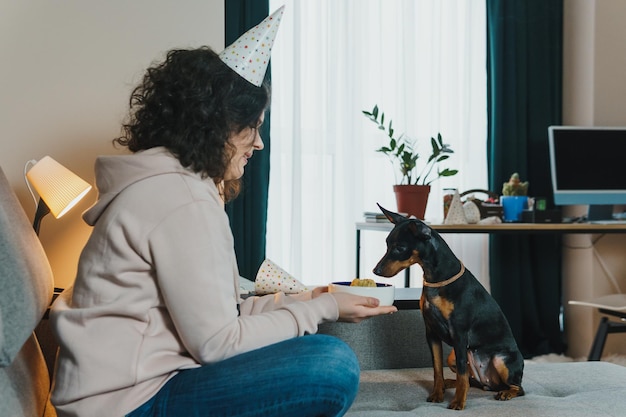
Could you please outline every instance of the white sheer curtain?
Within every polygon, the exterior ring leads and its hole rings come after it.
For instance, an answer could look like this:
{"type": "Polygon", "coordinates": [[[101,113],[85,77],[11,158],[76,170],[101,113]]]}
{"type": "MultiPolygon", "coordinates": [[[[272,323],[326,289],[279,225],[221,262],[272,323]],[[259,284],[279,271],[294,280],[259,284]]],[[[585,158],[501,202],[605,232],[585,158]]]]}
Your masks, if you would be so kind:
{"type": "MultiPolygon", "coordinates": [[[[355,274],[355,222],[363,221],[363,211],[378,211],[377,202],[391,210],[397,209],[392,189],[396,172],[386,157],[374,151],[386,142],[386,136],[361,114],[361,110],[371,110],[376,103],[393,122],[396,132],[405,132],[423,146],[424,160],[430,153],[430,138],[439,132],[455,152],[447,167],[459,169],[459,175],[433,182],[426,214],[426,221],[441,222],[443,217],[442,200],[444,188],[470,189],[487,187],[486,122],[486,21],[484,0],[270,0],[271,12],[285,3],[285,12],[272,54],[271,164],[267,243],[267,256],[307,284],[325,284],[331,281],[353,279],[355,274]]],[[[488,288],[487,236],[445,235],[446,240],[466,264],[488,288]]],[[[379,232],[362,232],[361,277],[372,277],[371,269],[384,253],[386,234],[379,232]]],[[[421,286],[421,271],[415,266],[411,286],[421,286]]],[[[393,279],[400,286],[403,282],[403,274],[393,279]]]]}

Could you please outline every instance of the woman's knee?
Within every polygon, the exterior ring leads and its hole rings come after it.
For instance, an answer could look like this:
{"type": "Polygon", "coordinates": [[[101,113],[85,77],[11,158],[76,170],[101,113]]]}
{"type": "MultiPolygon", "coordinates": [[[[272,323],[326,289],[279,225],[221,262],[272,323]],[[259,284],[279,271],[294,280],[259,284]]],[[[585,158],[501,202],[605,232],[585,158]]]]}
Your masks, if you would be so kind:
{"type": "Polygon", "coordinates": [[[313,357],[317,356],[317,366],[313,366],[309,371],[319,373],[322,378],[338,381],[342,381],[348,385],[358,385],[360,370],[358,360],[354,352],[345,342],[338,338],[327,335],[311,335],[301,338],[305,342],[309,343],[311,351],[308,353],[313,357]]]}
{"type": "Polygon", "coordinates": [[[340,358],[347,363],[349,363],[358,367],[358,360],[355,353],[350,346],[340,339],[334,336],[324,335],[311,335],[320,341],[319,343],[323,344],[326,352],[336,357],[340,358]]]}

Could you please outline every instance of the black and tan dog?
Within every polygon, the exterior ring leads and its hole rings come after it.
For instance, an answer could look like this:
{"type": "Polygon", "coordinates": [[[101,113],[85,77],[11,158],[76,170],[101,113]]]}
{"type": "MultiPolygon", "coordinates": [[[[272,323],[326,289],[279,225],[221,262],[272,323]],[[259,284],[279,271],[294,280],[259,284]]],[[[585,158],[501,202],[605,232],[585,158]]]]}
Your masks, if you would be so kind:
{"type": "Polygon", "coordinates": [[[518,348],[507,321],[499,306],[473,275],[454,254],[438,233],[419,220],[407,218],[379,206],[388,219],[396,225],[387,237],[387,252],[373,270],[376,275],[390,277],[415,263],[421,265],[424,275],[424,284],[420,304],[425,324],[427,340],[432,354],[434,373],[434,389],[428,398],[428,402],[443,402],[445,388],[456,387],[456,392],[448,408],[459,410],[464,409],[470,384],[488,390],[498,391],[495,398],[503,401],[525,394],[521,385],[524,365],[523,357],[518,348]],[[442,341],[451,346],[453,350],[448,358],[448,365],[456,374],[456,380],[444,380],[442,341]]]}

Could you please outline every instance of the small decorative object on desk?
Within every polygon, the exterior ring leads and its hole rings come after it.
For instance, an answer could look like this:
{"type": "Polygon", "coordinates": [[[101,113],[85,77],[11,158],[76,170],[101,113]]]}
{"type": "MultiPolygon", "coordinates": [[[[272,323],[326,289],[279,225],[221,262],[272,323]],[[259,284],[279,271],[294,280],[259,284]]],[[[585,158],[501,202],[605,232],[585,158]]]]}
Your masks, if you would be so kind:
{"type": "MultiPolygon", "coordinates": [[[[464,202],[461,201],[461,196],[468,193],[459,194],[458,190],[454,189],[452,196],[449,201],[447,208],[446,205],[446,199],[449,195],[444,196],[444,211],[445,215],[444,220],[444,224],[450,225],[469,224],[476,224],[480,222],[482,218],[489,217],[482,215],[481,206],[481,201],[474,198],[473,195],[464,202]]],[[[487,191],[479,190],[469,190],[472,191],[481,191],[487,193],[487,191]]]]}
{"type": "Polygon", "coordinates": [[[446,217],[447,217],[450,206],[455,193],[459,191],[455,188],[444,188],[443,203],[444,221],[446,217]]]}
{"type": "Polygon", "coordinates": [[[469,203],[476,205],[480,213],[480,220],[492,217],[497,217],[502,219],[503,213],[502,207],[499,201],[499,197],[497,193],[488,190],[478,189],[470,189],[460,194],[461,198],[466,197],[464,204],[464,208],[469,203]],[[484,194],[488,197],[483,200],[476,197],[475,194],[484,194]]]}
{"type": "Polygon", "coordinates": [[[271,294],[281,292],[288,294],[296,294],[301,292],[308,291],[307,287],[277,265],[272,261],[266,258],[259,269],[255,281],[255,293],[258,295],[271,294]]]}
{"type": "Polygon", "coordinates": [[[503,183],[501,202],[504,213],[504,220],[508,222],[515,222],[520,221],[523,210],[528,209],[528,198],[527,194],[528,190],[528,182],[522,182],[518,173],[513,173],[508,182],[503,183]]]}
{"type": "Polygon", "coordinates": [[[444,220],[444,224],[453,225],[464,224],[468,224],[466,217],[464,208],[461,202],[460,195],[457,189],[455,191],[451,201],[447,214],[444,220]]]}
{"type": "Polygon", "coordinates": [[[510,178],[508,182],[503,183],[502,196],[527,196],[528,188],[529,184],[528,181],[522,182],[518,173],[513,173],[510,178]]]}
{"type": "Polygon", "coordinates": [[[468,224],[474,224],[478,223],[481,219],[481,214],[479,209],[477,205],[470,201],[466,201],[468,202],[463,203],[463,208],[466,220],[468,224]]]}

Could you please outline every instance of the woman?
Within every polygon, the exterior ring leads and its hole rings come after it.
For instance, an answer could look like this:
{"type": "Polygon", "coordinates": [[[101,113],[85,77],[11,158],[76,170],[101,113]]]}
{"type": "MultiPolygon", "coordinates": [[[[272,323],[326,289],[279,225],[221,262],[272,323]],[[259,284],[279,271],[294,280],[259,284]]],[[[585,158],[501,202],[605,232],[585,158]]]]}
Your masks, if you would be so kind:
{"type": "Polygon", "coordinates": [[[170,51],[164,62],[150,68],[130,98],[130,118],[116,143],[128,148],[132,154],[98,157],[95,168],[99,199],[83,216],[94,229],[81,255],[75,284],[53,306],[52,325],[60,344],[52,399],[60,416],[304,416],[332,416],[345,414],[357,393],[359,372],[356,356],[343,342],[329,336],[315,335],[319,323],[338,320],[356,322],[371,316],[395,312],[395,307],[381,307],[374,298],[328,293],[324,287],[298,296],[273,295],[240,300],[237,268],[232,235],[223,203],[235,198],[248,158],[264,148],[259,132],[270,97],[267,86],[256,87],[231,69],[209,48],[170,51]]]}

